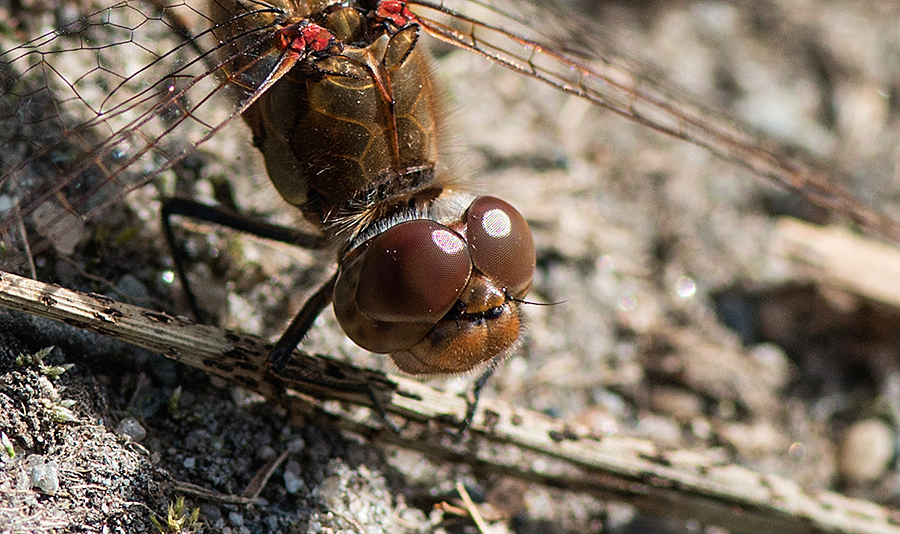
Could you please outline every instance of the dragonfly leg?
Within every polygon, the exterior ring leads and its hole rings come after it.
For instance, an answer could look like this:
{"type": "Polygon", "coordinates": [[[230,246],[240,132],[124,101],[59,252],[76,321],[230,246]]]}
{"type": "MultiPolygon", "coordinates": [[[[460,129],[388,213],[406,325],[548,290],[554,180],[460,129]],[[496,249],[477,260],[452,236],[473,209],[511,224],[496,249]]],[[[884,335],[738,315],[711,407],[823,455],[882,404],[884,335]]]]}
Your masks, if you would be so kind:
{"type": "Polygon", "coordinates": [[[467,407],[463,420],[459,425],[452,429],[448,429],[447,433],[458,439],[462,439],[465,435],[474,418],[478,405],[480,399],[480,395],[485,385],[486,385],[496,369],[497,365],[491,364],[481,373],[475,381],[471,390],[467,394],[467,407]]]}
{"type": "Polygon", "coordinates": [[[263,238],[269,239],[304,248],[321,249],[326,245],[324,238],[319,235],[265,222],[254,217],[244,215],[216,206],[212,206],[193,200],[181,198],[167,198],[162,201],[161,215],[163,227],[172,256],[175,269],[192,312],[198,321],[203,322],[204,318],[187,278],[184,251],[177,243],[171,221],[172,216],[183,216],[216,224],[263,238]]]}
{"type": "Polygon", "coordinates": [[[396,433],[400,433],[402,429],[388,417],[384,404],[390,402],[392,392],[397,391],[397,384],[379,372],[369,371],[364,376],[348,376],[337,362],[331,366],[319,366],[312,368],[304,364],[304,360],[285,361],[284,366],[279,369],[270,366],[269,373],[285,387],[301,390],[303,384],[338,391],[362,395],[369,399],[371,407],[386,426],[396,433]]]}
{"type": "Polygon", "coordinates": [[[370,400],[373,408],[382,420],[394,431],[399,433],[400,429],[394,422],[389,419],[383,405],[371,383],[367,381],[337,381],[319,376],[298,376],[286,369],[291,354],[306,334],[321,311],[331,303],[337,272],[329,280],[311,296],[269,353],[269,361],[272,371],[275,375],[290,378],[311,384],[347,392],[365,394],[370,400]]]}
{"type": "Polygon", "coordinates": [[[335,284],[337,277],[336,273],[309,298],[270,352],[269,357],[269,362],[276,373],[282,371],[291,354],[309,330],[317,317],[331,302],[335,284]]]}
{"type": "MultiPolygon", "coordinates": [[[[207,205],[193,200],[180,198],[168,198],[163,200],[161,211],[163,226],[169,246],[172,251],[174,265],[192,311],[198,319],[202,321],[202,313],[186,276],[185,257],[183,250],[177,244],[171,222],[171,216],[178,215],[213,223],[257,236],[309,249],[322,249],[327,245],[322,236],[272,224],[219,207],[207,205]]],[[[308,331],[317,317],[331,302],[337,274],[333,274],[329,280],[310,297],[270,352],[269,357],[272,372],[279,376],[283,373],[291,355],[308,331]]],[[[370,399],[373,408],[382,420],[395,432],[401,431],[388,417],[383,405],[372,385],[367,382],[345,382],[332,380],[322,377],[301,377],[288,373],[285,377],[322,387],[366,395],[370,399]]]]}

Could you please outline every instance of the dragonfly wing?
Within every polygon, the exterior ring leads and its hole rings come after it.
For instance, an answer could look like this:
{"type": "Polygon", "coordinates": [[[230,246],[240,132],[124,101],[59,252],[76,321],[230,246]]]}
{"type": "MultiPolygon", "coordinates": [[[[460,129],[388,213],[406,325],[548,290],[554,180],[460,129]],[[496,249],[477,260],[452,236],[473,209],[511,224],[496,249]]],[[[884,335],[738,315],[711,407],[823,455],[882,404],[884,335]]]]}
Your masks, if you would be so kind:
{"type": "MultiPolygon", "coordinates": [[[[160,8],[157,3],[128,0],[0,54],[0,201],[0,210],[0,230],[9,240],[23,218],[37,233],[36,252],[52,244],[62,250],[71,249],[81,236],[78,229],[86,218],[127,192],[146,183],[195,150],[246,108],[279,64],[281,52],[272,46],[269,29],[264,27],[242,32],[233,42],[222,43],[213,32],[211,20],[185,4],[160,8]],[[188,21],[194,36],[187,37],[177,21],[188,21]],[[220,47],[228,47],[229,54],[219,53],[220,47]]],[[[17,267],[13,251],[22,251],[21,245],[7,245],[3,267],[17,267]]],[[[244,25],[246,21],[237,16],[228,23],[244,25]]]]}
{"type": "Polygon", "coordinates": [[[438,3],[411,1],[409,5],[419,18],[425,32],[442,41],[481,54],[506,67],[549,84],[564,92],[575,95],[636,122],[707,149],[714,154],[774,182],[816,204],[851,220],[868,230],[900,244],[900,224],[890,217],[868,206],[845,188],[846,178],[792,147],[773,141],[753,128],[731,119],[721,112],[693,102],[691,98],[659,81],[640,64],[601,45],[602,30],[552,7],[546,0],[519,0],[513,4],[504,0],[445,0],[438,3]]]}

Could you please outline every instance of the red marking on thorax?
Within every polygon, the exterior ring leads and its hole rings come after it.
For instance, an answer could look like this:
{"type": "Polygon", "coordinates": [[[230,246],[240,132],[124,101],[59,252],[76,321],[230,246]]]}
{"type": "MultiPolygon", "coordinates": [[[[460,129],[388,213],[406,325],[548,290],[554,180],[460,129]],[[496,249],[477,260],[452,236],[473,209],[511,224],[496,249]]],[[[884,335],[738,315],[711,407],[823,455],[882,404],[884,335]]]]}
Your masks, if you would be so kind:
{"type": "Polygon", "coordinates": [[[321,52],[326,50],[335,40],[334,35],[328,30],[316,24],[311,23],[301,26],[295,25],[285,28],[279,32],[279,46],[284,49],[299,54],[303,54],[309,52],[321,52]]]}
{"type": "Polygon", "coordinates": [[[375,12],[375,18],[379,20],[388,20],[398,28],[404,27],[416,21],[416,15],[411,12],[402,0],[381,0],[377,5],[375,12]]]}

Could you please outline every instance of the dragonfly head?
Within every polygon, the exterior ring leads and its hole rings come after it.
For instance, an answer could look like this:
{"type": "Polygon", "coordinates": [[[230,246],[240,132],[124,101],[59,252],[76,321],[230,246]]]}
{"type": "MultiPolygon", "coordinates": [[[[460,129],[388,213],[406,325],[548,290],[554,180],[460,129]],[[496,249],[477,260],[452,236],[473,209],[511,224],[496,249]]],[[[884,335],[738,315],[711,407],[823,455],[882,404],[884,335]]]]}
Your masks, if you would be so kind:
{"type": "Polygon", "coordinates": [[[401,222],[362,243],[349,252],[342,263],[333,295],[335,313],[343,329],[354,342],[372,352],[389,354],[400,369],[411,374],[450,374],[468,371],[505,353],[516,343],[522,331],[520,303],[531,287],[535,263],[535,252],[531,231],[523,216],[508,203],[493,197],[477,197],[455,221],[445,224],[426,219],[417,219],[401,222]]]}

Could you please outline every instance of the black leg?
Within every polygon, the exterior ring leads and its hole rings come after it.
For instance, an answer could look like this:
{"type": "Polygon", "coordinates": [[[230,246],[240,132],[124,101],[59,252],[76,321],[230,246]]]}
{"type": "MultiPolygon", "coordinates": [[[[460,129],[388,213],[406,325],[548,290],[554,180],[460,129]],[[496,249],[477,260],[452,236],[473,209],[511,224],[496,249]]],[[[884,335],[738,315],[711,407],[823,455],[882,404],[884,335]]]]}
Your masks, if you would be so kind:
{"type": "Polygon", "coordinates": [[[284,369],[285,364],[293,351],[302,340],[322,310],[330,304],[336,281],[337,272],[330,279],[309,298],[269,354],[269,361],[276,373],[284,369]]]}
{"type": "Polygon", "coordinates": [[[171,222],[171,216],[176,215],[189,217],[194,219],[206,221],[263,238],[269,239],[304,248],[321,249],[327,244],[322,236],[268,223],[255,218],[233,212],[220,207],[211,206],[192,200],[180,198],[167,198],[162,201],[161,213],[163,228],[171,251],[176,272],[192,312],[198,321],[203,322],[204,318],[186,276],[185,255],[183,249],[177,244],[171,222]]]}
{"type": "MultiPolygon", "coordinates": [[[[324,249],[327,243],[323,237],[272,224],[250,217],[188,199],[171,198],[164,199],[161,210],[163,227],[173,256],[174,265],[190,306],[197,319],[202,321],[202,315],[193,292],[187,280],[183,250],[177,246],[170,216],[179,215],[209,222],[261,237],[305,248],[324,249]]],[[[292,354],[322,310],[330,304],[337,275],[335,274],[309,298],[269,354],[269,361],[275,375],[282,375],[292,354]]],[[[323,377],[308,377],[298,376],[294,373],[287,373],[283,377],[344,391],[365,394],[371,401],[373,407],[383,421],[395,432],[401,431],[389,418],[374,388],[368,382],[348,383],[333,380],[323,377]]]]}
{"type": "Polygon", "coordinates": [[[167,207],[169,201],[164,199],[161,210],[161,216],[163,228],[169,248],[171,252],[175,270],[180,282],[182,290],[188,302],[195,320],[202,323],[207,321],[200,309],[193,291],[186,276],[185,255],[183,248],[176,240],[170,219],[172,214],[167,207]]]}
{"type": "Polygon", "coordinates": [[[217,224],[263,238],[269,239],[304,248],[313,249],[323,249],[327,244],[323,236],[265,222],[257,218],[244,215],[216,206],[212,206],[193,200],[181,198],[168,198],[163,200],[162,209],[163,220],[168,220],[171,215],[180,215],[217,224]]]}
{"type": "Polygon", "coordinates": [[[494,372],[497,365],[492,363],[479,376],[475,381],[471,392],[467,399],[467,408],[462,424],[451,432],[456,438],[462,438],[471,424],[475,415],[480,398],[481,391],[488,382],[494,372]]]}

